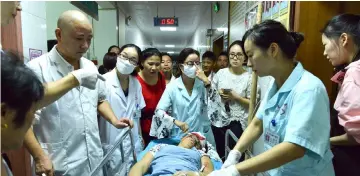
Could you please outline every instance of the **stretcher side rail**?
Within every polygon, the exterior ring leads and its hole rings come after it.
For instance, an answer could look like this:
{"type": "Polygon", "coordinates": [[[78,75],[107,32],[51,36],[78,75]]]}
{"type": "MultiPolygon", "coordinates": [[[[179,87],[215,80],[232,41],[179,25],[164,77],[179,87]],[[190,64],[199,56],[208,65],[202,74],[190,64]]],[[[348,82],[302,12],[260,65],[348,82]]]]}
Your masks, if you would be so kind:
{"type": "MultiPolygon", "coordinates": [[[[231,137],[236,143],[239,140],[235,135],[230,129],[228,129],[225,134],[225,156],[227,159],[228,153],[232,150],[229,146],[229,137],[231,137]]],[[[254,157],[254,156],[247,148],[246,151],[244,153],[250,158],[254,157]]],[[[270,176],[270,174],[265,171],[266,172],[258,173],[259,174],[263,176],[270,176]]]]}
{"type": "MultiPolygon", "coordinates": [[[[119,169],[121,171],[126,164],[126,161],[130,154],[130,153],[125,156],[123,155],[125,154],[124,151],[123,142],[126,138],[128,136],[130,137],[131,145],[130,152],[131,152],[133,156],[134,162],[136,162],[136,157],[135,153],[133,137],[131,132],[131,128],[128,127],[124,129],[125,131],[123,134],[118,136],[116,141],[111,149],[109,149],[105,156],[104,156],[102,160],[97,166],[91,173],[90,176],[95,176],[100,174],[98,173],[102,171],[101,170],[111,157],[111,155],[116,151],[114,150],[120,149],[121,155],[121,165],[119,169]]],[[[106,171],[106,169],[104,169],[104,175],[107,176],[106,171]]]]}

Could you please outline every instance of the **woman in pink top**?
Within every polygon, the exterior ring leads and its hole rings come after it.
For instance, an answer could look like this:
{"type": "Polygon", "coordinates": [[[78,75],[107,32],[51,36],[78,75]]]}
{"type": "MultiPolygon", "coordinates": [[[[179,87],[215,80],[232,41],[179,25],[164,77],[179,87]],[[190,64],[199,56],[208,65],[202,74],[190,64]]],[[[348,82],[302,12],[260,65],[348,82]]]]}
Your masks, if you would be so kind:
{"type": "Polygon", "coordinates": [[[328,22],[322,32],[322,42],[325,47],[324,54],[338,72],[335,75],[331,80],[339,84],[339,92],[334,107],[338,114],[338,122],[342,132],[338,132],[332,137],[330,139],[334,156],[333,160],[336,175],[343,176],[360,176],[360,51],[360,16],[351,14],[343,14],[334,17],[328,22]]]}

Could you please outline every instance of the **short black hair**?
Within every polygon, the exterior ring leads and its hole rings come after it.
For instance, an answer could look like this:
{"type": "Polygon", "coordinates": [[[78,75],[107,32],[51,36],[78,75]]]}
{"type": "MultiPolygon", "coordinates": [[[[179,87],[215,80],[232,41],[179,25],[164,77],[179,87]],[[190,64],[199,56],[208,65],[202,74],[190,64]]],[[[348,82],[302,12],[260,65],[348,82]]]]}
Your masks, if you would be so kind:
{"type": "Polygon", "coordinates": [[[26,67],[22,60],[14,53],[5,51],[1,51],[1,103],[4,103],[11,108],[15,109],[17,113],[15,117],[14,122],[17,127],[23,126],[25,121],[26,115],[32,105],[42,99],[44,95],[44,88],[41,82],[35,74],[30,68],[26,67]]]}
{"type": "Polygon", "coordinates": [[[144,62],[149,58],[153,56],[158,56],[160,59],[160,63],[162,60],[162,55],[158,49],[154,48],[148,48],[142,51],[142,59],[140,61],[140,66],[139,64],[140,69],[144,69],[143,65],[141,64],[144,62]]]}
{"type": "MultiPolygon", "coordinates": [[[[133,44],[125,44],[127,45],[123,45],[120,49],[120,53],[126,48],[134,48],[136,51],[138,55],[138,66],[140,66],[140,60],[142,59],[142,55],[141,50],[137,45],[133,44]]],[[[137,71],[135,68],[134,70],[131,74],[132,76],[136,76],[137,75],[137,71]]]]}
{"type": "Polygon", "coordinates": [[[116,48],[120,50],[120,48],[118,46],[114,45],[110,46],[108,49],[108,54],[110,52],[112,48],[116,48]]]}
{"type": "Polygon", "coordinates": [[[289,59],[294,59],[297,50],[304,38],[303,34],[295,32],[288,32],[284,25],[277,21],[273,20],[266,20],[258,24],[255,25],[244,34],[243,40],[245,43],[245,40],[250,40],[257,46],[263,49],[268,49],[271,43],[277,43],[285,55],[289,59]]]}
{"type": "Polygon", "coordinates": [[[58,43],[57,40],[53,39],[51,40],[47,40],[47,44],[48,52],[50,52],[54,46],[58,43]]]}
{"type": "MultiPolygon", "coordinates": [[[[329,20],[321,31],[327,38],[334,39],[338,39],[341,35],[342,33],[346,33],[351,36],[355,44],[355,45],[359,47],[359,49],[353,59],[352,62],[356,61],[360,59],[360,15],[350,14],[341,14],[334,17],[330,20],[329,20]]],[[[348,64],[342,64],[344,65],[337,66],[336,69],[337,71],[342,70],[344,70],[347,65],[348,64]]]]}
{"type": "Polygon", "coordinates": [[[200,55],[198,51],[192,48],[186,48],[182,50],[179,55],[177,59],[177,60],[174,71],[174,76],[177,78],[181,76],[181,72],[180,65],[184,63],[187,57],[192,54],[196,54],[199,58],[200,56],[200,55]]]}
{"type": "Polygon", "coordinates": [[[214,53],[211,51],[207,51],[202,55],[202,59],[208,58],[209,59],[213,61],[214,63],[216,61],[216,57],[214,53]]]}
{"type": "Polygon", "coordinates": [[[228,57],[228,52],[224,51],[223,51],[219,54],[219,58],[220,56],[224,56],[228,57]]]}
{"type": "Polygon", "coordinates": [[[166,52],[163,52],[162,51],[161,56],[166,56],[170,57],[171,61],[172,60],[172,56],[166,52]]]}
{"type": "Polygon", "coordinates": [[[117,54],[115,53],[109,52],[105,54],[103,60],[104,69],[105,67],[108,71],[114,69],[116,67],[117,59],[117,54]]]}

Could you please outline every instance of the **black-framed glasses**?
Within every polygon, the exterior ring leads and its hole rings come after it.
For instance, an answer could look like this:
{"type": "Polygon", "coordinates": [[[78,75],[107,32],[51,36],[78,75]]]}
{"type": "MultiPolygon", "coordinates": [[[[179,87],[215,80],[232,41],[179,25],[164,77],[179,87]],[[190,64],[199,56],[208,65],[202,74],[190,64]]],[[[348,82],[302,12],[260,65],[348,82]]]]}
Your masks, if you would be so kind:
{"type": "Polygon", "coordinates": [[[239,58],[244,56],[244,54],[240,53],[234,54],[236,53],[230,53],[229,56],[230,59],[236,58],[235,57],[239,59],[239,58]]]}
{"type": "Polygon", "coordinates": [[[201,63],[202,62],[196,61],[190,61],[183,63],[189,66],[194,66],[195,64],[199,66],[201,63]]]}
{"type": "Polygon", "coordinates": [[[126,54],[120,53],[119,56],[120,58],[125,60],[129,60],[130,63],[135,66],[138,66],[138,62],[136,58],[130,58],[125,55],[126,54]]]}

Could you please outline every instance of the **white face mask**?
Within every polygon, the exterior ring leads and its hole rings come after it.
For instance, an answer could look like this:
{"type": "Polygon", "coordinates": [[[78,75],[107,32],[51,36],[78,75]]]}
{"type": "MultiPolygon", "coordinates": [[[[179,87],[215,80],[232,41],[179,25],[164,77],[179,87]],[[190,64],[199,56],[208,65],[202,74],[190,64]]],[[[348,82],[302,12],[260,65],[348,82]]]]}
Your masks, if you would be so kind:
{"type": "Polygon", "coordinates": [[[119,57],[117,59],[116,67],[118,71],[122,74],[128,75],[132,73],[134,71],[135,67],[134,65],[129,62],[129,60],[125,60],[119,57]]]}
{"type": "Polygon", "coordinates": [[[183,73],[190,78],[195,78],[196,76],[196,67],[195,65],[191,66],[185,65],[183,63],[184,68],[183,69],[183,73]]]}

